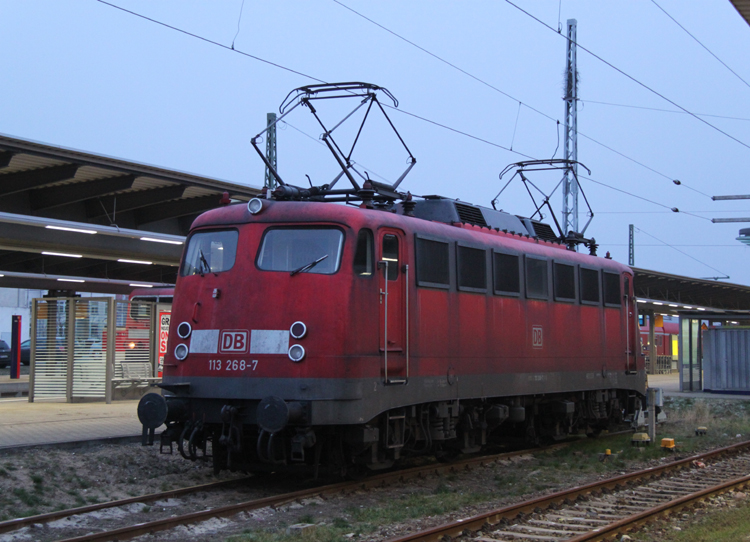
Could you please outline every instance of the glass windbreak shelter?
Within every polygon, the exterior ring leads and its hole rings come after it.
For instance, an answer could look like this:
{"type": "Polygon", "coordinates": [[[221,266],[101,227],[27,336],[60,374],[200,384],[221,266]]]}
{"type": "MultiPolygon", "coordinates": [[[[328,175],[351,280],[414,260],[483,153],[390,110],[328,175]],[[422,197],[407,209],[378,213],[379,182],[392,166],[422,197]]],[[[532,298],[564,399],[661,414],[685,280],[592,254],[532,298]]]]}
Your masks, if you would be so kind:
{"type": "MultiPolygon", "coordinates": [[[[679,342],[679,374],[681,391],[704,391],[706,377],[704,370],[714,371],[714,366],[704,366],[706,359],[704,355],[704,342],[705,332],[710,329],[740,329],[750,327],[750,314],[737,311],[706,311],[699,312],[681,312],[679,316],[679,327],[680,331],[679,342]]],[[[744,359],[721,360],[723,364],[731,361],[730,365],[739,367],[746,365],[750,371],[750,358],[744,359]]],[[[741,349],[734,349],[733,357],[741,356],[746,357],[747,353],[741,354],[741,349]]],[[[710,358],[709,363],[714,364],[716,360],[710,358]]]]}
{"type": "Polygon", "coordinates": [[[29,401],[52,400],[72,402],[93,401],[107,401],[137,398],[149,391],[151,385],[160,381],[157,364],[159,355],[156,304],[152,302],[119,300],[111,297],[99,298],[46,298],[33,300],[32,312],[29,401]]]}

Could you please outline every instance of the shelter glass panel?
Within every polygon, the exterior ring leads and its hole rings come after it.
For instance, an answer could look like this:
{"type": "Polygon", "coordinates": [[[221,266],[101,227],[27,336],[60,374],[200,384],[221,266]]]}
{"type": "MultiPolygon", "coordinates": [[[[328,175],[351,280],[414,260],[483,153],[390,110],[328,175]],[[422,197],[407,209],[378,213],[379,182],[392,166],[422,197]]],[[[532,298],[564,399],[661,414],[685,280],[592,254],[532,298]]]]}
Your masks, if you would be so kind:
{"type": "Polygon", "coordinates": [[[107,322],[108,302],[103,300],[75,299],[75,336],[73,356],[72,398],[105,398],[106,388],[106,352],[103,341],[107,322]]]}
{"type": "Polygon", "coordinates": [[[34,355],[32,359],[32,368],[34,376],[33,393],[35,399],[67,399],[68,363],[68,308],[69,300],[45,299],[36,301],[35,328],[35,340],[34,355]]]}

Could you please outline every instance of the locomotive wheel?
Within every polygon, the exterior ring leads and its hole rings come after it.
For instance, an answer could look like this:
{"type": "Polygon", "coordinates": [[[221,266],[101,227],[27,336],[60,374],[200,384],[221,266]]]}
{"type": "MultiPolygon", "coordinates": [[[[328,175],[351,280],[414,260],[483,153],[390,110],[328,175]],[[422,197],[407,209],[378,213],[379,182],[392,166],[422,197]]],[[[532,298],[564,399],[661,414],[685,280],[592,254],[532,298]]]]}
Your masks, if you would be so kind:
{"type": "Polygon", "coordinates": [[[348,480],[355,481],[363,480],[368,476],[370,472],[368,468],[364,465],[358,464],[349,464],[345,469],[344,478],[348,480]]]}
{"type": "Polygon", "coordinates": [[[214,434],[214,438],[212,441],[212,462],[214,475],[218,475],[223,470],[227,469],[227,447],[219,443],[219,439],[214,434]]]}
{"type": "Polygon", "coordinates": [[[453,448],[446,448],[435,451],[435,456],[438,461],[442,463],[449,463],[455,461],[461,453],[460,450],[453,448]]]}

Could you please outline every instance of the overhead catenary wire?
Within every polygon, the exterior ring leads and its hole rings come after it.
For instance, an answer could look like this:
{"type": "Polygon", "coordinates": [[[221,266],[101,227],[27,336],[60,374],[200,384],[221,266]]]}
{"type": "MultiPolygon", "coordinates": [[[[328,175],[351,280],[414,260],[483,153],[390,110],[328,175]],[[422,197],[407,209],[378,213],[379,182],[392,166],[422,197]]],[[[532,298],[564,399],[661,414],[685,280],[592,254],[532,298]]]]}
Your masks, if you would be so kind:
{"type": "MultiPolygon", "coordinates": [[[[683,111],[676,110],[633,105],[629,104],[621,104],[609,102],[590,100],[579,100],[581,103],[596,104],[611,106],[655,111],[678,114],[688,114],[683,111]]],[[[750,121],[750,118],[737,117],[703,113],[696,113],[696,115],[700,116],[717,118],[731,120],[746,121],[750,121]]]]}
{"type": "Polygon", "coordinates": [[[291,73],[305,77],[320,83],[325,83],[327,82],[302,72],[262,58],[233,48],[224,44],[160,21],[128,9],[105,0],[95,0],[100,3],[129,14],[191,37],[195,38],[210,44],[236,53],[291,73]]]}
{"type": "MultiPolygon", "coordinates": [[[[602,211],[598,210],[596,214],[666,214],[672,211],[602,211]]],[[[716,211],[693,210],[689,211],[680,211],[686,213],[709,213],[713,214],[718,213],[730,213],[734,214],[741,213],[750,213],[750,210],[726,210],[716,211]]]]}
{"type": "MultiPolygon", "coordinates": [[[[750,145],[744,142],[698,116],[654,89],[632,76],[595,53],[589,49],[574,41],[576,46],[598,60],[611,68],[633,82],[686,113],[701,122],[732,140],[750,150],[750,145]]],[[[514,3],[510,0],[505,0],[505,2],[523,13],[546,28],[556,33],[555,29],[529,12],[514,3]]]]}
{"type": "Polygon", "coordinates": [[[234,45],[237,38],[240,32],[240,27],[245,0],[242,0],[241,8],[240,11],[237,24],[237,31],[234,37],[232,42],[231,49],[233,50],[235,49],[234,45]]]}
{"type": "MultiPolygon", "coordinates": [[[[560,121],[491,84],[483,79],[469,72],[403,36],[393,31],[369,17],[350,7],[339,0],[332,0],[337,4],[383,30],[445,64],[476,81],[482,84],[506,97],[519,103],[519,108],[514,129],[513,141],[514,141],[521,105],[548,119],[556,122],[559,128],[560,121]]],[[[634,159],[587,135],[578,130],[577,133],[581,136],[626,159],[670,181],[674,181],[674,178],[662,173],[651,167],[646,165],[639,161],[634,159]]],[[[680,185],[685,187],[707,197],[711,197],[681,181],[680,185]]],[[[510,144],[512,149],[513,143],[510,144]]]]}
{"type": "Polygon", "coordinates": [[[635,230],[646,235],[668,247],[701,264],[717,272],[727,276],[726,278],[729,278],[728,274],[692,256],[681,250],[674,245],[671,245],[643,230],[641,228],[635,227],[635,230]]]}
{"type": "MultiPolygon", "coordinates": [[[[745,249],[748,247],[745,245],[736,243],[731,245],[719,245],[713,244],[709,245],[703,244],[680,244],[670,245],[671,247],[712,248],[718,247],[723,248],[732,248],[745,249]]],[[[603,241],[599,244],[606,245],[607,247],[620,246],[629,246],[629,243],[610,243],[603,241]]],[[[663,247],[663,244],[643,244],[639,243],[638,246],[639,248],[644,247],[663,247]]]]}
{"type": "MultiPolygon", "coordinates": [[[[317,82],[327,84],[327,82],[323,80],[285,66],[239,50],[215,41],[146,16],[104,0],[95,0],[98,2],[137,17],[210,44],[272,66],[310,79],[317,82]]],[[[395,111],[468,138],[512,153],[527,159],[534,160],[538,158],[520,152],[491,141],[413,113],[387,104],[381,104],[395,111]]],[[[675,210],[669,206],[615,187],[589,177],[579,176],[594,183],[663,208],[675,210]]],[[[710,221],[710,219],[683,212],[683,214],[710,221]]]]}
{"type": "Polygon", "coordinates": [[[728,70],[743,83],[750,88],[750,84],[738,74],[706,46],[671,15],[654,0],[651,0],[653,4],[686,33],[704,49],[728,70]]]}

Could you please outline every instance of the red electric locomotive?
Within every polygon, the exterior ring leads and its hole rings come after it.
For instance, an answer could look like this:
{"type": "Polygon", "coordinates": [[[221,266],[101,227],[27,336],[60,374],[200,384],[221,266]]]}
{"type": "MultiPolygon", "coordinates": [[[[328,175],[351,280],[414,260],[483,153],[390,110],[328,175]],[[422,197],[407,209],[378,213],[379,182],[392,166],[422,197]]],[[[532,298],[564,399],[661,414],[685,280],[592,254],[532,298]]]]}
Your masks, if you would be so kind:
{"type": "MultiPolygon", "coordinates": [[[[138,407],[145,437],[166,422],[161,446],[175,443],[186,458],[212,455],[215,469],[255,470],[283,464],[331,465],[339,469],[383,468],[407,454],[430,453],[443,457],[478,450],[491,435],[519,435],[531,439],[556,438],[575,432],[595,433],[641,409],[646,387],[645,367],[638,347],[639,331],[630,269],[611,260],[568,250],[548,225],[499,211],[435,196],[394,202],[395,189],[368,180],[348,191],[294,188],[277,177],[280,188],[246,204],[226,206],[201,215],[192,226],[177,279],[162,387],[169,395],[148,394],[138,407]],[[321,201],[332,197],[358,202],[357,206],[321,201]]],[[[302,100],[315,98],[320,87],[305,87],[302,100]]],[[[362,94],[374,101],[377,87],[367,86],[362,94]]]]}

